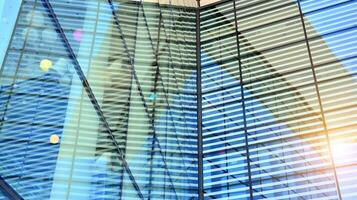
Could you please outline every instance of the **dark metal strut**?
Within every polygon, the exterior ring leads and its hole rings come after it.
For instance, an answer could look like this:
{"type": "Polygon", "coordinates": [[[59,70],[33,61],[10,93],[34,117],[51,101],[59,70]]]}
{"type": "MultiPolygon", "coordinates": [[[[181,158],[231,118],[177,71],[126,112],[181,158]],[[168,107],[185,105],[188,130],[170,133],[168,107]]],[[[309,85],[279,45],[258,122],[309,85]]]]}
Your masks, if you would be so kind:
{"type": "Polygon", "coordinates": [[[304,15],[301,7],[300,0],[297,0],[297,4],[299,11],[302,26],[304,34],[304,38],[306,43],[306,46],[308,53],[311,69],[313,77],[315,88],[316,93],[322,120],[324,131],[324,133],[327,143],[329,158],[331,162],[332,169],[335,183],[336,191],[339,200],[342,200],[342,197],[336,167],[333,154],[332,153],[331,143],[330,141],[329,132],[327,126],[324,109],[322,103],[319,86],[318,84],[317,77],[315,69],[315,65],[313,61],[309,40],[307,33],[305,24],[304,15]]]}
{"type": "Polygon", "coordinates": [[[17,193],[15,189],[8,184],[5,180],[5,179],[0,176],[0,189],[9,199],[14,200],[22,200],[24,199],[20,196],[21,195],[17,193]]]}
{"type": "Polygon", "coordinates": [[[202,125],[202,98],[201,77],[201,55],[200,28],[200,0],[197,0],[196,17],[196,71],[196,75],[197,107],[197,146],[198,178],[198,198],[199,200],[203,200],[204,198],[204,192],[203,171],[203,146],[202,125]]]}
{"type": "Polygon", "coordinates": [[[244,134],[245,148],[247,164],[248,182],[249,190],[249,194],[250,200],[253,200],[253,192],[251,166],[251,162],[249,148],[248,135],[247,124],[245,102],[245,94],[244,90],[242,68],[240,48],[240,44],[239,37],[240,35],[238,23],[236,3],[235,0],[233,0],[234,14],[236,38],[237,52],[238,60],[239,76],[240,82],[240,86],[242,105],[242,110],[244,126],[244,134]]]}

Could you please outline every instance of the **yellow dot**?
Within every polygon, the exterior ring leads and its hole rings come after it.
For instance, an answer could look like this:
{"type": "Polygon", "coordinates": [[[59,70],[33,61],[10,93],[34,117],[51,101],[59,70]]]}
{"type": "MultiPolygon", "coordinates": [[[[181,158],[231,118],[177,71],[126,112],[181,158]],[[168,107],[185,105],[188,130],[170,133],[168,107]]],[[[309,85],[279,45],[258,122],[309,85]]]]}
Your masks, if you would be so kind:
{"type": "Polygon", "coordinates": [[[40,65],[40,69],[45,72],[47,72],[52,66],[52,61],[47,59],[43,59],[42,61],[41,59],[40,65]]]}
{"type": "Polygon", "coordinates": [[[54,134],[50,136],[50,143],[53,144],[57,144],[59,141],[59,136],[55,134],[54,134]]]}

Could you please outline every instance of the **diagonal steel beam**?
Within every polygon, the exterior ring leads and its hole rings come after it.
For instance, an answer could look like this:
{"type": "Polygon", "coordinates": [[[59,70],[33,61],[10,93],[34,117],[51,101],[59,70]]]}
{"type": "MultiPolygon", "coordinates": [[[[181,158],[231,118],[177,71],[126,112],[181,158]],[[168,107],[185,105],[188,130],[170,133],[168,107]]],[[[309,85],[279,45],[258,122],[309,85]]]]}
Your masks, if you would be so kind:
{"type": "MultiPolygon", "coordinates": [[[[159,73],[159,69],[158,56],[160,40],[160,33],[162,20],[162,16],[160,12],[158,28],[158,35],[156,51],[154,49],[153,44],[152,47],[155,53],[156,69],[154,84],[154,94],[158,93],[157,92],[157,85],[159,73]]],[[[151,198],[152,185],[153,167],[154,156],[155,140],[153,139],[152,143],[150,159],[150,170],[149,187],[149,191],[148,200],[152,199],[151,198]]],[[[151,123],[154,124],[155,122],[156,101],[156,99],[155,97],[153,104],[151,120],[151,123]]],[[[149,38],[151,38],[151,36],[147,22],[142,2],[141,1],[141,5],[147,29],[149,34],[149,38]]]]}
{"type": "MultiPolygon", "coordinates": [[[[130,116],[131,100],[132,91],[133,83],[133,72],[131,72],[130,77],[130,83],[128,100],[127,105],[128,106],[128,110],[127,114],[128,114],[126,122],[126,126],[124,142],[125,143],[124,148],[124,157],[125,159],[127,145],[127,141],[129,130],[129,120],[130,116]]],[[[122,167],[120,171],[121,175],[120,190],[120,195],[119,200],[124,199],[123,194],[123,190],[124,186],[123,182],[124,176],[124,170],[122,167]]],[[[137,6],[136,21],[136,36],[134,36],[137,37],[138,28],[139,12],[139,6],[137,6]]],[[[134,44],[134,48],[136,45],[136,38],[135,39],[134,44]]],[[[134,49],[134,59],[135,57],[135,53],[136,49],[134,49]]]]}
{"type": "Polygon", "coordinates": [[[5,180],[5,179],[0,176],[0,189],[9,199],[14,200],[22,200],[24,199],[20,196],[21,195],[17,193],[15,189],[8,184],[5,180]]]}
{"type": "MultiPolygon", "coordinates": [[[[124,37],[119,20],[118,16],[117,16],[115,8],[112,0],[108,0],[108,3],[112,11],[114,22],[120,34],[120,37],[123,44],[125,53],[126,53],[130,63],[129,62],[132,71],[133,71],[134,78],[138,88],[142,103],[143,103],[145,111],[145,112],[150,120],[152,117],[150,114],[147,103],[144,97],[140,82],[139,81],[135,68],[134,64],[134,60],[131,56],[125,40],[124,37]]],[[[168,169],[166,159],[162,151],[162,150],[159,139],[157,137],[155,129],[155,124],[151,124],[152,130],[153,138],[155,141],[155,143],[158,147],[160,156],[162,157],[162,160],[172,186],[172,190],[174,191],[176,197],[178,198],[177,193],[172,180],[170,171],[168,169]]]]}
{"type": "Polygon", "coordinates": [[[128,174],[131,181],[140,198],[140,199],[144,200],[144,196],[141,192],[140,188],[135,179],[130,169],[128,164],[125,159],[124,155],[117,142],[113,134],[108,122],[105,117],[103,112],[92,90],[87,79],[83,72],[78,60],[67,38],[57,17],[49,0],[42,0],[43,6],[47,9],[48,15],[52,20],[57,30],[56,30],[60,35],[65,46],[69,57],[72,61],[74,65],[75,70],[77,74],[80,79],[83,86],[99,118],[102,122],[107,132],[112,140],[113,145],[115,146],[118,153],[118,157],[125,169],[128,174]]]}
{"type": "MultiPolygon", "coordinates": [[[[157,46],[155,50],[154,46],[154,42],[151,36],[148,23],[146,19],[146,17],[144,9],[142,2],[141,4],[142,10],[145,21],[146,26],[149,33],[149,38],[153,52],[155,52],[155,57],[157,65],[157,70],[155,78],[155,82],[154,87],[158,86],[156,85],[159,80],[163,88],[163,92],[165,101],[168,107],[168,110],[171,111],[172,109],[170,105],[168,96],[167,95],[168,91],[165,88],[164,82],[161,74],[158,60],[159,48],[159,43],[160,37],[157,38],[159,38],[156,46],[157,46]]],[[[176,141],[177,141],[179,153],[181,158],[184,160],[183,155],[182,145],[177,135],[177,130],[172,112],[168,112],[170,116],[170,118],[174,128],[176,141]]],[[[158,36],[160,36],[161,29],[161,25],[162,26],[165,37],[168,38],[167,35],[165,28],[163,16],[160,4],[158,6],[160,11],[159,26],[158,36]]],[[[173,70],[176,90],[179,90],[178,86],[178,82],[175,73],[175,69],[172,65],[172,58],[171,53],[170,44],[168,44],[169,54],[169,67],[173,70]]],[[[187,125],[187,121],[186,119],[184,109],[183,111],[184,106],[182,102],[183,101],[179,92],[178,93],[181,111],[183,115],[184,119],[185,127],[186,131],[188,131],[187,125]]],[[[188,179],[189,178],[188,167],[186,167],[185,162],[182,163],[186,173],[185,175],[188,179]]],[[[170,37],[168,40],[170,41],[170,37]]]]}

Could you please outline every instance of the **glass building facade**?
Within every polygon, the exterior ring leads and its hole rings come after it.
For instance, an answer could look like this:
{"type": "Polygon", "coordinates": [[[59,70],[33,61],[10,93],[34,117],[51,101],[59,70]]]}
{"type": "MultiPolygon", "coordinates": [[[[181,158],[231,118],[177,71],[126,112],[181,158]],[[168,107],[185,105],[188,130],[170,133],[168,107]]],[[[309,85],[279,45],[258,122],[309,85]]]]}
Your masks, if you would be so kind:
{"type": "Polygon", "coordinates": [[[17,16],[12,18],[7,8],[15,2],[4,1],[0,24],[1,35],[0,109],[0,200],[11,199],[125,199],[239,199],[256,200],[260,199],[287,200],[321,199],[354,200],[357,196],[357,0],[224,0],[203,5],[191,0],[150,1],[52,0],[21,0],[18,6],[17,16]]]}

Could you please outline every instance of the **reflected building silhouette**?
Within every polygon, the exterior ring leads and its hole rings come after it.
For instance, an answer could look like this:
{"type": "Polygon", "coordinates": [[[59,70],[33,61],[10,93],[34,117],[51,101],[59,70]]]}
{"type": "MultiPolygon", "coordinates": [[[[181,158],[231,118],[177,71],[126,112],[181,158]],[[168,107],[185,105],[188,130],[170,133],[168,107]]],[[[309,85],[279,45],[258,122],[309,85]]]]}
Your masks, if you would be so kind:
{"type": "Polygon", "coordinates": [[[0,199],[201,199],[275,199],[356,199],[356,111],[357,90],[356,79],[356,1],[306,0],[271,1],[225,0],[216,2],[202,1],[200,8],[194,0],[171,1],[23,0],[0,72],[0,199]]]}

